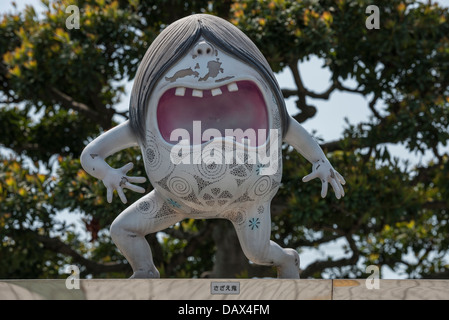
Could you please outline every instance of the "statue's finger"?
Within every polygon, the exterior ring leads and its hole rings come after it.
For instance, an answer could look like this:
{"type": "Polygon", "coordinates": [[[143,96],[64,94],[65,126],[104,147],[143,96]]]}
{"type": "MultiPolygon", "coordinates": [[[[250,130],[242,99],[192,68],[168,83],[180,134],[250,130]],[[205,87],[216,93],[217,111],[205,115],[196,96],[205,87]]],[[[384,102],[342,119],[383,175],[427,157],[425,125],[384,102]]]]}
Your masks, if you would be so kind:
{"type": "Polygon", "coordinates": [[[335,172],[335,173],[338,179],[341,183],[341,184],[345,185],[346,183],[346,182],[343,176],[336,171],[335,172]]]}
{"type": "Polygon", "coordinates": [[[126,188],[131,190],[135,192],[141,193],[145,193],[145,188],[131,184],[127,182],[128,183],[125,183],[124,187],[126,187],[126,188]]]}
{"type": "Polygon", "coordinates": [[[113,191],[111,187],[107,187],[107,202],[110,203],[112,202],[113,191]]]}
{"type": "Polygon", "coordinates": [[[318,172],[312,172],[311,174],[304,176],[302,180],[303,182],[307,182],[318,177],[318,172]]]}
{"type": "Polygon", "coordinates": [[[322,180],[322,184],[321,197],[324,198],[326,197],[328,189],[328,182],[326,180],[322,180]]]}
{"type": "Polygon", "coordinates": [[[341,198],[341,190],[338,185],[337,181],[334,179],[333,178],[330,182],[334,191],[336,198],[339,199],[341,198]]]}
{"type": "Polygon", "coordinates": [[[128,203],[127,202],[127,200],[122,188],[120,187],[117,188],[117,192],[119,196],[119,197],[124,204],[128,203]]]}
{"type": "Polygon", "coordinates": [[[132,162],[131,162],[127,164],[120,169],[124,174],[125,174],[132,169],[134,165],[133,164],[132,162]]]}
{"type": "Polygon", "coordinates": [[[129,181],[133,183],[142,183],[146,182],[146,178],[144,177],[135,177],[127,176],[128,181],[129,181]]]}

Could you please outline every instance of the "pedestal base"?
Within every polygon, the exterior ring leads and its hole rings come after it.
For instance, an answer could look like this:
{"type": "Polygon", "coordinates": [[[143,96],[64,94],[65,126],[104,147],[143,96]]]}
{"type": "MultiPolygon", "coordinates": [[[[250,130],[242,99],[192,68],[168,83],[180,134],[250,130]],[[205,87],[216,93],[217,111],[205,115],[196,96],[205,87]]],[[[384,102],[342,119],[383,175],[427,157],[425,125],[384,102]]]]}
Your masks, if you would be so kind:
{"type": "Polygon", "coordinates": [[[449,280],[379,280],[379,288],[373,288],[366,284],[366,280],[314,280],[304,279],[296,280],[274,279],[141,279],[79,279],[79,289],[76,288],[76,283],[72,280],[68,287],[75,285],[74,289],[68,289],[65,279],[50,280],[42,279],[35,280],[0,280],[0,299],[25,300],[129,300],[264,300],[331,300],[386,299],[390,300],[425,299],[449,299],[449,280]]]}

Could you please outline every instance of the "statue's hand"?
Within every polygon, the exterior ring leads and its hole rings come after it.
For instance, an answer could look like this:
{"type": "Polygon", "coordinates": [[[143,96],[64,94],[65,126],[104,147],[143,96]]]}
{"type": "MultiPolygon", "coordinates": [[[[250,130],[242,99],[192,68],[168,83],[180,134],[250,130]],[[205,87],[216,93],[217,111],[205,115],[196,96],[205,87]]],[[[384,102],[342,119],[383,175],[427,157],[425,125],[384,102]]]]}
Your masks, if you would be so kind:
{"type": "Polygon", "coordinates": [[[321,196],[324,198],[327,194],[328,187],[328,183],[330,183],[334,191],[336,198],[339,199],[345,195],[344,190],[342,185],[346,183],[344,179],[332,166],[329,161],[323,159],[314,163],[312,169],[312,173],[306,176],[302,179],[305,183],[315,178],[320,178],[322,185],[321,196]]]}
{"type": "Polygon", "coordinates": [[[111,204],[112,200],[113,191],[116,190],[120,198],[123,203],[127,203],[127,200],[123,191],[123,188],[127,188],[136,192],[140,193],[144,193],[145,189],[141,187],[135,185],[130,183],[142,183],[146,181],[146,177],[131,177],[126,175],[127,172],[133,168],[133,163],[129,163],[119,169],[113,169],[111,168],[103,179],[103,183],[107,189],[107,201],[111,204]]]}

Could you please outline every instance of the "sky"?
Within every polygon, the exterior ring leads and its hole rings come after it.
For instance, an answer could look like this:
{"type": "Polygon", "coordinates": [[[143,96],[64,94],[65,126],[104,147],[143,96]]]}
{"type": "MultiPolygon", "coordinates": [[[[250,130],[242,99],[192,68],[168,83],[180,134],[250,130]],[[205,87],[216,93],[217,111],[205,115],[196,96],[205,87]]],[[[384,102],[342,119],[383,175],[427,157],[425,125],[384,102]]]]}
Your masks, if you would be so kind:
{"type": "MultiPolygon", "coordinates": [[[[368,120],[371,113],[368,107],[368,103],[370,96],[366,97],[356,94],[338,91],[334,91],[328,100],[321,100],[308,98],[307,102],[316,106],[318,110],[316,116],[302,124],[308,131],[318,138],[322,139],[326,142],[340,138],[345,127],[345,118],[352,124],[356,124],[368,120]]],[[[330,79],[331,73],[328,68],[323,67],[324,61],[312,55],[309,61],[301,62],[299,67],[306,88],[319,93],[325,91],[331,84],[330,79]]],[[[276,76],[281,88],[295,88],[291,72],[287,68],[276,76]]],[[[17,6],[17,10],[21,10],[28,4],[34,5],[38,12],[42,5],[39,0],[14,0],[17,6]]],[[[121,103],[115,107],[120,110],[127,110],[129,102],[129,93],[132,87],[132,82],[128,82],[126,86],[127,95],[123,97],[121,103]]],[[[0,14],[5,12],[12,11],[11,0],[0,0],[0,14]]],[[[287,108],[289,112],[293,114],[297,112],[295,104],[295,98],[286,99],[287,108]]],[[[393,154],[397,154],[403,157],[407,157],[403,152],[405,148],[397,147],[393,149],[393,154]]],[[[354,87],[355,82],[348,80],[343,83],[348,87],[354,87]]],[[[442,5],[449,6],[449,0],[440,0],[436,1],[442,5]]],[[[426,154],[425,158],[430,157],[426,154]]]]}
{"type": "MultiPolygon", "coordinates": [[[[367,104],[371,97],[364,97],[360,95],[346,92],[334,91],[328,100],[307,99],[307,102],[316,106],[318,111],[316,116],[302,124],[305,129],[316,137],[322,139],[326,142],[340,138],[346,125],[345,119],[353,125],[368,120],[371,114],[367,104]]],[[[309,60],[299,64],[299,68],[306,88],[315,92],[324,92],[330,85],[330,79],[331,73],[328,68],[323,67],[325,61],[313,56],[309,60]]],[[[340,241],[321,246],[315,249],[300,251],[301,264],[303,268],[318,258],[324,259],[329,255],[336,259],[344,256],[340,247],[346,241],[340,241]]],[[[428,153],[423,155],[409,154],[403,146],[389,146],[390,154],[415,164],[431,160],[434,154],[428,153]]],[[[295,88],[291,72],[287,69],[275,76],[282,88],[295,88]]],[[[22,11],[26,4],[34,5],[39,13],[41,6],[40,0],[16,0],[17,10],[22,11]]],[[[132,81],[126,84],[126,94],[118,106],[117,110],[128,110],[129,96],[132,86],[132,81]]],[[[62,213],[61,218],[70,223],[75,223],[81,229],[79,215],[62,213]]],[[[10,0],[0,0],[0,14],[14,11],[10,0]]],[[[402,276],[393,272],[385,267],[381,272],[383,278],[398,279],[402,276]]],[[[290,113],[296,113],[295,98],[286,99],[287,108],[290,113]]],[[[347,87],[354,87],[355,82],[349,80],[343,83],[347,87]]],[[[438,3],[443,6],[449,6],[449,0],[439,0],[438,3]]],[[[449,147],[439,149],[449,153],[449,147]]]]}

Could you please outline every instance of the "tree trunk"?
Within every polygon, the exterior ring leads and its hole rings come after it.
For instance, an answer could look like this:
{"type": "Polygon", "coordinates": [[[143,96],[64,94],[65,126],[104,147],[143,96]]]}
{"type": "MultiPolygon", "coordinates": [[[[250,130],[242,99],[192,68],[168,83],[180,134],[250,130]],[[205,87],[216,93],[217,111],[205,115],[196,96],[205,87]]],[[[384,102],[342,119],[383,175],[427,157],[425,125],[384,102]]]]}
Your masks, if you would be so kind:
{"type": "Polygon", "coordinates": [[[216,246],[215,261],[213,269],[214,270],[202,276],[209,278],[235,278],[240,277],[244,278],[251,277],[275,277],[276,273],[272,267],[260,266],[249,263],[241,248],[236,232],[231,222],[219,219],[215,221],[215,224],[212,236],[216,246]]]}

